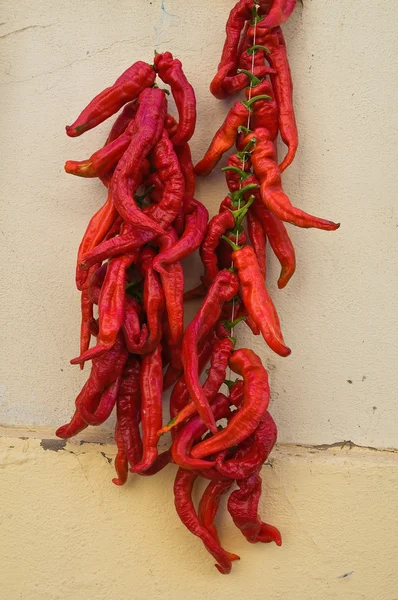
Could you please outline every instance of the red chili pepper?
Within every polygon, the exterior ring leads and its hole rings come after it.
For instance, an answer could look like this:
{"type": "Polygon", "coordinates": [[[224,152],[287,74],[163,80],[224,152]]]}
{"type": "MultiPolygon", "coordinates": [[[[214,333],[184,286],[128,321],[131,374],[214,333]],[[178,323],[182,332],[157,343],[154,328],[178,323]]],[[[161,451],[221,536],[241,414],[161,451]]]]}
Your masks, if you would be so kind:
{"type": "Polygon", "coordinates": [[[158,455],[157,442],[158,444],[158,431],[162,424],[162,349],[160,343],[153,352],[142,357],[140,377],[141,399],[142,429],[143,453],[141,461],[132,467],[132,471],[138,473],[145,471],[153,465],[158,455]]]}
{"type": "Polygon", "coordinates": [[[123,110],[118,116],[115,121],[111,129],[106,141],[105,146],[121,136],[125,131],[131,122],[135,117],[139,105],[137,98],[124,106],[123,110]]]}
{"type": "Polygon", "coordinates": [[[134,261],[139,253],[122,256],[114,259],[109,262],[106,274],[99,298],[99,333],[96,346],[86,351],[83,355],[71,360],[71,364],[78,364],[99,356],[105,352],[114,345],[117,336],[123,324],[125,304],[125,286],[126,270],[134,261]]]}
{"type": "Polygon", "coordinates": [[[262,274],[253,249],[248,246],[233,252],[233,259],[234,265],[237,270],[240,283],[243,302],[249,314],[260,330],[266,342],[272,350],[281,356],[288,356],[292,351],[285,345],[280,327],[279,319],[274,305],[266,287],[262,274]]]}
{"type": "MultiPolygon", "coordinates": [[[[190,401],[190,395],[183,375],[181,375],[175,385],[170,397],[170,416],[173,420],[179,413],[190,401]]],[[[199,347],[198,358],[198,370],[200,376],[207,363],[210,358],[215,339],[214,332],[207,336],[199,347]]]]}
{"type": "MultiPolygon", "coordinates": [[[[181,343],[183,332],[183,318],[184,314],[183,303],[184,277],[182,267],[180,262],[176,262],[165,266],[160,273],[160,276],[165,297],[166,308],[170,330],[170,337],[169,346],[178,349],[181,343]]],[[[171,226],[164,235],[160,236],[157,240],[161,252],[168,250],[176,244],[177,240],[177,234],[171,226]]]]}
{"type": "Polygon", "coordinates": [[[230,360],[229,365],[234,372],[243,377],[244,383],[244,397],[242,407],[233,414],[226,428],[216,433],[210,438],[196,445],[192,450],[191,454],[193,458],[197,459],[214,454],[224,449],[240,443],[253,433],[268,407],[270,395],[268,380],[268,375],[259,358],[253,351],[246,349],[240,349],[235,351],[230,360]]]}
{"type": "Polygon", "coordinates": [[[250,207],[247,214],[247,227],[251,243],[256,256],[263,280],[265,280],[266,276],[266,235],[261,221],[254,212],[251,212],[251,207],[250,207]]]}
{"type": "Polygon", "coordinates": [[[261,201],[257,198],[253,205],[254,213],[262,225],[272,248],[281,265],[281,272],[278,281],[278,288],[282,289],[285,287],[295,271],[296,265],[295,251],[284,223],[275,215],[265,207],[261,201]]]}
{"type": "MultiPolygon", "coordinates": [[[[194,444],[205,434],[208,429],[199,415],[193,417],[182,427],[177,431],[174,437],[172,447],[172,455],[173,461],[181,467],[194,470],[201,469],[207,469],[216,465],[215,460],[204,460],[200,458],[192,456],[196,448],[209,441],[201,442],[191,450],[194,444]]],[[[230,414],[229,401],[227,397],[223,394],[219,393],[212,403],[211,409],[213,418],[216,421],[222,418],[226,418],[230,414]]]]}
{"type": "Polygon", "coordinates": [[[119,423],[117,422],[115,427],[114,436],[115,441],[117,445],[118,451],[115,460],[114,464],[117,476],[117,477],[112,479],[112,482],[116,485],[121,486],[125,484],[127,480],[128,476],[128,463],[126,453],[125,453],[123,441],[120,434],[119,423]]]}
{"type": "Polygon", "coordinates": [[[74,161],[70,160],[66,162],[64,168],[67,173],[88,178],[98,177],[104,175],[117,164],[130,144],[131,140],[131,135],[123,133],[116,139],[97,151],[88,159],[84,161],[74,161]]]}
{"type": "Polygon", "coordinates": [[[248,108],[241,102],[235,102],[223,123],[214,136],[212,141],[202,160],[195,166],[195,171],[196,175],[207,175],[212,171],[219,161],[224,153],[234,145],[239,127],[247,124],[249,113],[248,108]]]}
{"type": "Polygon", "coordinates": [[[227,493],[231,487],[233,483],[232,481],[219,481],[210,481],[201,498],[198,509],[199,522],[204,526],[217,543],[220,544],[220,542],[216,526],[214,524],[214,520],[216,516],[221,496],[227,493]]]}
{"type": "Polygon", "coordinates": [[[197,474],[183,469],[179,469],[174,483],[174,489],[175,505],[177,513],[184,525],[195,535],[201,539],[209,553],[214,557],[217,562],[215,566],[221,574],[228,574],[231,570],[231,561],[239,559],[239,556],[227,552],[219,545],[215,539],[200,522],[194,507],[192,499],[192,493],[194,484],[198,476],[197,474]]]}
{"type": "Polygon", "coordinates": [[[257,27],[261,30],[262,29],[271,29],[279,26],[288,20],[294,9],[295,8],[296,0],[273,0],[272,6],[270,9],[268,14],[262,20],[257,23],[257,27]]]}
{"type": "Polygon", "coordinates": [[[272,85],[266,78],[259,85],[251,89],[247,87],[246,94],[246,98],[250,99],[250,91],[253,96],[260,95],[268,95],[272,98],[269,100],[263,100],[256,102],[253,108],[253,113],[251,121],[251,125],[253,129],[262,128],[268,129],[271,141],[274,141],[277,137],[279,129],[279,109],[272,85]]]}
{"type": "Polygon", "coordinates": [[[246,441],[251,437],[252,439],[249,445],[238,456],[238,452],[232,459],[223,462],[222,452],[216,458],[216,469],[224,476],[235,480],[244,479],[251,476],[261,467],[268,457],[277,439],[277,430],[276,425],[271,415],[267,412],[262,420],[251,436],[246,441]]]}
{"type": "MultiPolygon", "coordinates": [[[[220,387],[223,383],[225,379],[228,362],[233,349],[234,345],[231,339],[223,339],[215,342],[212,352],[210,366],[208,376],[203,386],[203,391],[209,404],[211,404],[217,393],[220,387]]],[[[188,419],[197,413],[196,405],[191,401],[166,425],[159,430],[159,435],[164,434],[188,419]]],[[[200,363],[200,357],[197,362],[200,363]]]]}
{"type": "Polygon", "coordinates": [[[165,306],[165,300],[163,290],[157,275],[154,271],[153,262],[156,253],[153,248],[147,247],[142,250],[140,256],[138,263],[140,271],[144,278],[143,298],[143,302],[147,319],[147,323],[142,326],[140,338],[136,344],[129,340],[127,346],[131,353],[141,355],[153,352],[161,340],[162,334],[162,317],[165,306]]]}
{"type": "Polygon", "coordinates": [[[130,131],[130,125],[126,131],[126,135],[131,133],[131,140],[130,144],[117,165],[111,181],[110,190],[115,207],[124,220],[139,228],[153,232],[162,233],[163,229],[148,216],[139,209],[133,198],[141,182],[140,170],[143,162],[162,136],[167,109],[165,94],[162,90],[155,88],[146,89],[140,94],[138,110],[130,131]]]}
{"type": "MultiPolygon", "coordinates": [[[[91,335],[90,329],[90,325],[94,317],[93,314],[93,304],[89,296],[88,288],[84,288],[81,293],[81,316],[82,314],[80,333],[80,354],[85,353],[88,349],[90,345],[91,335]]],[[[84,367],[84,363],[82,363],[80,368],[83,369],[84,367]]]]}
{"type": "MultiPolygon", "coordinates": [[[[87,411],[93,414],[98,406],[103,390],[113,383],[121,374],[127,359],[128,354],[124,344],[123,338],[120,333],[114,346],[100,357],[93,359],[89,378],[76,399],[76,405],[80,407],[84,405],[87,411]]],[[[81,416],[77,408],[69,424],[61,426],[55,433],[59,438],[67,439],[77,434],[86,428],[87,424],[81,416]]]]}
{"type": "Polygon", "coordinates": [[[264,129],[258,129],[254,132],[257,142],[251,156],[252,163],[256,176],[260,183],[261,197],[266,207],[282,220],[304,228],[316,228],[326,230],[336,230],[340,225],[327,220],[315,217],[293,206],[281,187],[281,175],[280,170],[276,162],[276,153],[274,144],[270,139],[268,130],[264,129]]]}
{"type": "Polygon", "coordinates": [[[231,71],[236,67],[238,59],[238,49],[241,33],[247,20],[250,19],[253,4],[252,0],[239,0],[230,13],[226,25],[226,37],[220,62],[218,66],[218,70],[231,62],[231,71]]]}
{"type": "MultiPolygon", "coordinates": [[[[232,230],[235,226],[235,218],[230,210],[224,210],[219,214],[214,216],[208,224],[207,232],[200,249],[200,256],[205,269],[204,281],[208,286],[215,278],[219,271],[216,250],[222,240],[221,237],[227,230],[232,230]]],[[[231,261],[230,260],[227,265],[222,265],[228,269],[231,265],[231,261]]]]}
{"type": "Polygon", "coordinates": [[[103,391],[98,405],[94,412],[87,408],[84,398],[83,400],[76,403],[78,411],[84,420],[88,425],[97,426],[105,422],[111,414],[116,403],[119,392],[121,381],[121,376],[119,376],[111,385],[103,391]]]}
{"type": "Polygon", "coordinates": [[[184,144],[175,148],[175,149],[180,165],[181,171],[183,175],[185,183],[185,193],[189,196],[193,197],[195,193],[196,186],[196,182],[194,168],[192,161],[191,151],[188,143],[184,144]]]}
{"type": "Polygon", "coordinates": [[[76,284],[78,289],[82,290],[86,281],[88,273],[87,270],[82,269],[80,265],[83,256],[98,245],[105,237],[110,228],[117,218],[117,212],[113,204],[110,196],[108,195],[107,201],[105,203],[90,220],[82,240],[79,247],[77,260],[76,277],[76,284]]]}
{"type": "Polygon", "coordinates": [[[76,137],[100,124],[109,117],[117,112],[122,106],[140,95],[144,89],[150,87],[155,82],[156,74],[152,67],[146,63],[138,61],[126,70],[115,82],[112,86],[104,90],[94,98],[82,112],[72,125],[66,127],[67,136],[76,137]]]}
{"type": "Polygon", "coordinates": [[[202,204],[189,196],[185,195],[184,200],[185,224],[185,228],[179,240],[168,248],[163,250],[154,260],[154,269],[160,273],[165,270],[165,266],[170,265],[179,261],[193,252],[198,248],[203,240],[206,229],[208,218],[208,211],[202,204]]]}
{"type": "Polygon", "coordinates": [[[170,51],[162,54],[156,54],[154,62],[155,68],[163,82],[169,85],[175,101],[179,115],[179,124],[176,132],[172,139],[173,145],[178,146],[188,142],[194,133],[196,122],[196,100],[194,91],[192,86],[188,81],[182,69],[182,64],[178,59],[174,59],[170,51]]]}
{"type": "Polygon", "coordinates": [[[125,298],[125,304],[124,319],[122,329],[127,348],[131,345],[135,346],[140,343],[142,337],[147,338],[147,330],[145,327],[145,334],[143,337],[141,328],[140,317],[142,307],[136,299],[126,295],[125,298]]]}
{"type": "Polygon", "coordinates": [[[184,179],[181,171],[179,162],[176,154],[166,132],[167,131],[163,131],[161,138],[154,148],[151,154],[152,163],[163,186],[163,190],[160,202],[144,209],[144,213],[160,225],[163,229],[167,229],[175,219],[179,212],[183,202],[184,194],[184,179]]]}
{"type": "Polygon", "coordinates": [[[281,535],[277,528],[262,522],[258,514],[258,507],[262,485],[261,478],[257,473],[246,479],[238,481],[239,490],[234,491],[231,495],[228,501],[228,509],[236,526],[240,529],[243,534],[250,543],[255,543],[260,542],[267,543],[274,541],[279,547],[282,543],[281,535]]]}
{"type": "Polygon", "coordinates": [[[111,239],[105,241],[99,244],[90,251],[83,255],[79,264],[80,269],[84,272],[93,265],[100,263],[113,257],[129,253],[140,248],[155,238],[157,234],[149,231],[143,231],[128,223],[124,223],[122,227],[120,235],[111,239]]]}
{"type": "Polygon", "coordinates": [[[201,339],[205,337],[220,317],[223,305],[234,297],[238,290],[238,280],[235,274],[227,270],[223,270],[218,273],[206,296],[201,308],[186,329],[183,340],[182,351],[182,360],[184,368],[184,375],[191,398],[195,404],[199,414],[208,428],[212,431],[216,431],[216,425],[210,408],[199,382],[198,373],[198,345],[201,339]]]}
{"type": "Polygon", "coordinates": [[[117,401],[117,420],[120,437],[123,443],[123,447],[128,461],[131,466],[138,464],[142,457],[142,444],[139,426],[141,418],[140,362],[136,357],[130,356],[123,372],[122,380],[117,401]]]}
{"type": "Polygon", "coordinates": [[[151,467],[144,471],[137,474],[143,476],[152,476],[164,469],[167,465],[171,463],[171,450],[166,450],[158,455],[155,461],[151,467]]]}

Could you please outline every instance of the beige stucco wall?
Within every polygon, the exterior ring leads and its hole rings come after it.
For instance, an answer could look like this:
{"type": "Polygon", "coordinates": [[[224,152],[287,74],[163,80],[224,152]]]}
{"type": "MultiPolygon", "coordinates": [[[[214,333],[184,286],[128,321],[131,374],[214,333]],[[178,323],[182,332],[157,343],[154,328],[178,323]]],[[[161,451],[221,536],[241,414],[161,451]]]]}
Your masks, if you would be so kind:
{"type": "MultiPolygon", "coordinates": [[[[282,528],[284,547],[250,547],[223,515],[221,532],[227,546],[243,556],[230,577],[220,577],[199,542],[179,524],[172,505],[172,468],[151,481],[137,478],[124,490],[111,485],[113,447],[88,444],[67,446],[57,452],[43,449],[39,440],[52,438],[54,429],[70,415],[74,398],[87,376],[68,364],[78,347],[79,299],[74,287],[74,263],[78,243],[88,220],[104,198],[102,185],[64,175],[63,161],[88,157],[103,141],[107,124],[75,140],[68,139],[63,131],[89,99],[137,59],[151,61],[154,49],[170,50],[180,57],[198,95],[198,126],[191,149],[198,160],[228,107],[210,96],[208,84],[218,62],[226,17],[233,0],[149,0],[37,2],[2,0],[0,21],[1,151],[0,249],[2,258],[0,296],[0,439],[0,597],[9,600],[185,598],[238,597],[295,600],[357,599],[398,600],[397,502],[398,494],[397,453],[359,449],[345,450],[288,447],[283,444],[321,445],[350,440],[361,446],[398,448],[398,312],[396,135],[398,130],[397,91],[398,2],[348,2],[344,0],[303,0],[285,28],[293,75],[301,144],[295,163],[284,176],[285,187],[293,202],[308,211],[342,222],[339,232],[331,233],[290,229],[297,251],[298,271],[285,291],[270,285],[292,353],[287,360],[271,355],[259,338],[253,339],[241,325],[237,330],[240,345],[250,344],[263,358],[271,374],[273,415],[278,424],[280,445],[274,455],[273,469],[264,467],[265,490],[261,514],[282,528]]],[[[199,183],[198,196],[213,214],[226,191],[222,176],[215,174],[199,183]]],[[[84,440],[109,441],[109,426],[85,435],[84,440]]],[[[277,261],[269,260],[270,281],[277,279],[277,261]]],[[[189,262],[188,283],[193,283],[197,262],[189,262]]]]}

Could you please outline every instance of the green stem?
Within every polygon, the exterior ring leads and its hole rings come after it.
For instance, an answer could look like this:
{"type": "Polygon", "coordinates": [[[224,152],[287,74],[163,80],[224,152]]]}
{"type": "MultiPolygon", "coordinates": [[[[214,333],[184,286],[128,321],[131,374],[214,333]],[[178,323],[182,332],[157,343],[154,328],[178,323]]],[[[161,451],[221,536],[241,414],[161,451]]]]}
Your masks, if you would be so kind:
{"type": "Polygon", "coordinates": [[[228,167],[224,167],[220,170],[223,172],[229,171],[233,171],[239,174],[241,180],[247,179],[250,175],[251,174],[244,171],[240,168],[236,166],[226,166],[228,167]]]}
{"type": "Polygon", "coordinates": [[[237,130],[238,134],[243,132],[248,135],[248,134],[252,133],[252,130],[251,130],[247,127],[243,125],[240,125],[237,130]]]}
{"type": "Polygon", "coordinates": [[[229,196],[231,198],[232,202],[233,205],[241,199],[243,198],[244,194],[253,189],[257,189],[259,186],[259,184],[252,183],[247,185],[243,187],[239,190],[230,193],[229,196]]]}
{"type": "Polygon", "coordinates": [[[150,193],[155,187],[156,186],[152,184],[152,185],[148,187],[142,195],[136,195],[134,196],[134,200],[139,203],[141,203],[150,193]]]}
{"type": "Polygon", "coordinates": [[[250,87],[255,87],[260,84],[262,80],[260,79],[251,72],[245,69],[238,69],[237,72],[239,74],[245,74],[248,78],[250,83],[250,87]]]}
{"type": "Polygon", "coordinates": [[[257,50],[263,50],[266,54],[270,54],[270,52],[269,48],[263,45],[256,44],[247,49],[247,54],[250,55],[254,54],[257,50]]]}
{"type": "Polygon", "coordinates": [[[241,316],[232,321],[223,321],[223,324],[227,329],[232,330],[237,324],[246,319],[246,316],[241,316]]]}
{"type": "Polygon", "coordinates": [[[250,152],[252,147],[256,143],[257,139],[253,136],[246,145],[242,151],[236,153],[236,156],[240,159],[244,161],[250,156],[250,152]]]}
{"type": "Polygon", "coordinates": [[[255,198],[254,195],[251,195],[247,203],[241,208],[237,210],[232,212],[235,218],[235,229],[238,233],[240,231],[241,225],[246,215],[249,208],[253,203],[255,198]]]}
{"type": "Polygon", "coordinates": [[[244,104],[250,113],[252,110],[252,108],[251,108],[254,103],[260,100],[269,100],[273,99],[268,95],[264,94],[262,94],[254,97],[247,101],[242,102],[242,104],[244,104]]]}
{"type": "Polygon", "coordinates": [[[222,239],[225,241],[232,247],[233,251],[236,251],[241,249],[243,247],[236,244],[226,236],[224,235],[222,235],[221,238],[222,239]]]}

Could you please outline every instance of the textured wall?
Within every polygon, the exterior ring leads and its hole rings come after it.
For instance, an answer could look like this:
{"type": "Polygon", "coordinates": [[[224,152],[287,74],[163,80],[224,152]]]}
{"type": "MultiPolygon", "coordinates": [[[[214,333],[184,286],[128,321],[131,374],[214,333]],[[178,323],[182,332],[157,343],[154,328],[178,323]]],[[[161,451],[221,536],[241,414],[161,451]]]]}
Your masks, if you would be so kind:
{"type": "MultiPolygon", "coordinates": [[[[272,375],[273,410],[283,442],[320,443],[352,438],[355,443],[383,447],[398,446],[397,375],[397,275],[396,94],[393,83],[397,70],[397,3],[373,2],[363,7],[340,0],[303,0],[285,28],[296,90],[295,97],[301,144],[296,161],[283,180],[293,202],[308,211],[342,222],[339,232],[328,233],[291,228],[298,255],[298,271],[287,290],[270,289],[280,312],[286,340],[293,350],[292,357],[283,360],[270,353],[259,338],[253,339],[241,324],[237,330],[240,344],[250,343],[261,354],[272,375]]],[[[151,61],[154,49],[170,50],[180,57],[197,92],[199,117],[192,149],[198,160],[228,107],[210,96],[207,88],[221,52],[224,23],[232,1],[152,0],[37,2],[4,0],[0,27],[2,104],[0,173],[2,190],[0,237],[2,259],[1,298],[1,424],[6,425],[41,424],[52,428],[69,417],[75,396],[86,376],[67,363],[78,350],[79,300],[74,287],[74,263],[78,243],[90,216],[105,198],[100,184],[67,176],[63,171],[64,160],[85,158],[102,144],[109,123],[75,140],[68,139],[63,131],[89,99],[137,59],[151,61]]],[[[200,182],[198,195],[214,213],[226,190],[220,173],[200,182]]],[[[270,281],[276,281],[277,265],[270,259],[270,281]]]]}
{"type": "Polygon", "coordinates": [[[398,474],[395,453],[342,449],[309,452],[298,448],[280,448],[273,453],[272,466],[263,467],[264,492],[260,508],[263,519],[278,526],[283,536],[283,547],[248,543],[232,524],[224,505],[217,520],[222,541],[227,549],[242,556],[228,576],[221,576],[213,566],[214,561],[198,539],[185,530],[174,511],[170,484],[174,468],[170,467],[156,478],[137,478],[124,490],[112,485],[113,467],[108,461],[114,454],[114,446],[68,445],[57,452],[48,449],[60,447],[60,441],[0,438],[0,463],[3,467],[0,491],[1,519],[0,576],[4,600],[184,600],[244,598],[248,600],[371,600],[398,600],[397,550],[398,474]]]}

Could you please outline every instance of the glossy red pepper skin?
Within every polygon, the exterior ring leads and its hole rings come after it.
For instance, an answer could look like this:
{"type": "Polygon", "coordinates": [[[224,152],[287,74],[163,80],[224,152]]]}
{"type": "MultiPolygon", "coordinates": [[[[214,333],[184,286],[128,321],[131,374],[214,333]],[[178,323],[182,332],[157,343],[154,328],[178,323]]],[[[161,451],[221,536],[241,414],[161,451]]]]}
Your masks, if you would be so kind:
{"type": "MultiPolygon", "coordinates": [[[[175,384],[170,397],[170,416],[173,420],[179,413],[190,401],[190,395],[183,375],[181,375],[175,384]]],[[[211,355],[216,338],[214,333],[210,333],[203,341],[199,348],[198,355],[198,371],[199,375],[202,373],[211,355]]]]}
{"type": "Polygon", "coordinates": [[[218,66],[218,70],[231,63],[231,72],[237,66],[238,56],[238,48],[242,30],[243,30],[245,23],[251,16],[251,12],[253,4],[250,0],[239,0],[230,12],[226,25],[226,39],[224,45],[220,62],[218,66]]]}
{"type": "Polygon", "coordinates": [[[226,118],[221,126],[214,136],[210,145],[204,156],[195,167],[195,171],[196,175],[208,175],[218,163],[224,153],[234,145],[238,131],[239,126],[246,126],[248,121],[249,112],[245,105],[240,102],[236,102],[228,113],[226,118]]]}
{"type": "Polygon", "coordinates": [[[155,55],[154,64],[155,68],[163,82],[169,85],[175,101],[179,115],[179,123],[176,131],[172,138],[173,146],[179,146],[189,141],[194,133],[196,122],[196,100],[194,90],[192,86],[188,81],[183,71],[181,62],[177,59],[174,59],[170,52],[155,55]]]}
{"type": "MultiPolygon", "coordinates": [[[[221,236],[225,234],[228,230],[232,230],[235,226],[235,218],[230,210],[224,210],[213,217],[208,224],[206,235],[200,248],[200,256],[205,270],[204,281],[208,286],[215,279],[219,271],[216,250],[222,241],[221,236]]],[[[232,265],[230,260],[228,264],[223,264],[223,268],[228,268],[232,265]]]]}
{"type": "Polygon", "coordinates": [[[144,89],[150,87],[155,82],[156,74],[152,67],[146,63],[138,61],[126,70],[115,82],[111,87],[107,88],[98,94],[86,107],[72,125],[66,127],[67,136],[75,137],[95,127],[114,114],[126,103],[138,97],[144,89]]]}
{"type": "Polygon", "coordinates": [[[295,271],[296,267],[296,259],[294,247],[284,224],[280,219],[264,206],[260,199],[257,198],[253,205],[253,210],[267,235],[270,244],[274,253],[278,259],[281,265],[281,272],[278,281],[278,288],[281,289],[285,287],[295,271]]]}
{"type": "Polygon", "coordinates": [[[194,484],[198,476],[196,473],[179,468],[174,484],[174,493],[176,510],[179,517],[188,530],[201,539],[209,553],[214,557],[217,562],[215,566],[221,574],[228,574],[231,570],[231,561],[239,559],[237,555],[226,552],[204,526],[200,522],[192,500],[192,493],[194,484]]]}
{"type": "Polygon", "coordinates": [[[116,403],[121,383],[121,375],[116,380],[105,389],[102,394],[98,405],[94,413],[85,407],[85,402],[83,402],[77,406],[80,414],[84,420],[88,425],[97,426],[105,422],[110,416],[116,403]]]}
{"type": "Polygon", "coordinates": [[[258,262],[259,268],[264,281],[266,278],[266,235],[262,223],[255,213],[249,209],[247,215],[247,227],[250,240],[258,262]]]}
{"type": "MultiPolygon", "coordinates": [[[[142,331],[141,328],[140,315],[142,312],[142,308],[137,300],[126,294],[125,299],[124,319],[123,321],[122,330],[127,348],[131,345],[135,346],[140,343],[142,331]]],[[[143,337],[147,338],[147,331],[145,331],[143,337]]]]}
{"type": "Polygon", "coordinates": [[[339,223],[334,223],[325,219],[320,219],[309,214],[293,206],[283,190],[281,180],[281,173],[276,161],[276,152],[274,144],[270,139],[268,129],[256,129],[253,135],[257,138],[257,143],[252,153],[251,158],[252,164],[257,178],[260,183],[260,191],[262,200],[267,208],[283,221],[290,223],[299,227],[313,227],[327,231],[333,231],[339,228],[339,223]]]}
{"type": "MultiPolygon", "coordinates": [[[[165,298],[166,308],[170,333],[169,346],[176,351],[181,347],[184,326],[183,322],[184,316],[183,300],[184,282],[184,276],[181,263],[179,261],[164,266],[160,273],[160,276],[165,298]]],[[[173,247],[177,242],[177,234],[173,228],[170,226],[166,233],[158,238],[157,241],[161,252],[166,251],[173,247]]]]}
{"type": "Polygon", "coordinates": [[[154,463],[158,455],[158,432],[162,424],[162,348],[160,343],[152,353],[146,355],[142,357],[140,376],[141,400],[142,430],[143,454],[141,461],[132,467],[132,471],[138,473],[143,472],[150,468],[154,463]]]}
{"type": "Polygon", "coordinates": [[[86,428],[87,424],[80,414],[79,407],[84,405],[87,411],[94,414],[100,401],[103,391],[117,379],[122,374],[124,366],[127,361],[128,353],[125,347],[123,338],[120,333],[113,347],[100,357],[93,359],[89,378],[76,399],[76,410],[70,422],[57,429],[56,434],[59,438],[67,439],[77,434],[86,428]]]}
{"type": "Polygon", "coordinates": [[[252,129],[265,128],[269,131],[271,141],[275,141],[277,137],[279,129],[279,112],[278,103],[275,97],[274,90],[270,81],[264,79],[259,85],[253,88],[247,88],[246,93],[246,98],[254,97],[258,95],[269,95],[272,100],[260,100],[253,105],[253,113],[251,119],[251,125],[252,129]]]}
{"type": "Polygon", "coordinates": [[[114,258],[108,265],[103,285],[102,286],[98,304],[99,310],[99,333],[96,346],[86,351],[83,355],[71,360],[71,364],[78,364],[99,356],[105,352],[114,345],[117,336],[123,324],[125,304],[125,292],[126,270],[134,261],[137,257],[137,253],[114,258]]]}
{"type": "Polygon", "coordinates": [[[234,265],[237,270],[240,283],[242,300],[250,316],[259,328],[266,342],[272,350],[281,356],[287,357],[292,352],[285,344],[280,327],[279,318],[274,305],[266,287],[253,248],[247,246],[232,253],[234,265]]]}
{"type": "Polygon", "coordinates": [[[139,105],[137,98],[125,105],[122,111],[118,116],[113,124],[106,141],[105,146],[121,136],[125,131],[131,122],[135,117],[139,105]]]}
{"type": "Polygon", "coordinates": [[[83,256],[98,245],[105,237],[117,217],[117,212],[113,204],[111,197],[108,195],[106,202],[91,219],[87,227],[84,235],[79,247],[77,260],[76,277],[76,285],[78,290],[82,290],[86,282],[88,274],[88,270],[81,267],[81,263],[83,256]]]}
{"type": "Polygon", "coordinates": [[[228,509],[236,526],[240,529],[243,534],[250,543],[255,543],[260,542],[267,543],[274,541],[279,547],[282,543],[281,535],[277,528],[262,522],[258,514],[258,507],[262,486],[261,477],[257,473],[248,478],[238,481],[239,490],[234,491],[228,499],[228,509]]]}
{"type": "MultiPolygon", "coordinates": [[[[82,314],[80,333],[80,354],[85,353],[88,349],[90,345],[91,335],[90,327],[91,323],[94,318],[93,313],[93,303],[89,296],[88,288],[87,287],[81,291],[81,316],[82,314]]],[[[81,364],[81,369],[83,369],[84,363],[81,364]]]]}
{"type": "Polygon", "coordinates": [[[224,303],[230,301],[236,294],[238,290],[238,279],[235,274],[227,270],[223,270],[218,273],[205,298],[201,308],[186,329],[183,340],[182,351],[182,360],[184,368],[184,375],[191,398],[195,404],[199,414],[208,428],[213,432],[217,430],[212,412],[199,382],[198,365],[198,346],[202,338],[205,337],[218,320],[220,316],[224,303]]]}
{"type": "Polygon", "coordinates": [[[105,174],[116,165],[128,147],[131,141],[131,135],[124,133],[116,139],[97,151],[88,159],[84,161],[76,161],[70,160],[66,162],[64,168],[66,173],[72,174],[78,176],[88,178],[99,177],[105,174]]]}
{"type": "Polygon", "coordinates": [[[208,218],[208,210],[199,202],[185,194],[184,200],[185,228],[180,238],[170,247],[161,251],[154,260],[154,269],[160,273],[165,270],[165,266],[181,261],[185,257],[191,254],[199,247],[203,240],[206,230],[208,218]]]}
{"type": "MultiPolygon", "coordinates": [[[[205,434],[208,429],[199,415],[192,418],[182,427],[175,434],[172,447],[172,455],[173,461],[181,467],[194,470],[201,469],[208,469],[215,466],[215,460],[204,460],[201,458],[191,456],[196,447],[191,451],[194,444],[205,434]]],[[[218,393],[212,403],[211,410],[215,421],[222,418],[226,418],[230,413],[230,404],[228,399],[224,394],[218,393]]],[[[206,442],[200,442],[199,446],[206,442]]]]}
{"type": "Polygon", "coordinates": [[[175,147],[175,151],[177,155],[180,165],[181,171],[183,175],[185,184],[185,193],[189,196],[193,197],[195,194],[196,184],[196,180],[192,158],[190,148],[188,143],[175,147]]]}
{"type": "MultiPolygon", "coordinates": [[[[229,359],[234,347],[233,342],[229,339],[222,339],[215,342],[213,346],[209,371],[207,378],[203,385],[203,391],[210,405],[226,377],[226,371],[229,359]]],[[[187,420],[194,415],[198,413],[195,404],[191,401],[165,426],[158,433],[163,434],[187,420]]],[[[201,362],[200,357],[198,357],[198,365],[201,362]]]]}
{"type": "Polygon", "coordinates": [[[162,135],[151,154],[151,161],[163,186],[162,196],[160,202],[144,209],[145,213],[165,230],[172,224],[181,209],[183,202],[185,188],[185,184],[178,159],[167,133],[163,131],[162,135]]]}
{"type": "Polygon", "coordinates": [[[137,357],[130,356],[123,372],[121,384],[117,401],[117,418],[118,430],[121,441],[128,462],[132,467],[140,462],[142,455],[142,444],[139,426],[141,418],[140,362],[137,357]]]}
{"type": "Polygon", "coordinates": [[[210,481],[201,498],[198,508],[198,516],[201,524],[203,525],[216,541],[219,545],[220,542],[216,526],[214,524],[214,520],[216,516],[221,496],[227,493],[233,484],[233,481],[219,481],[210,481]]]}
{"type": "Polygon", "coordinates": [[[139,98],[139,106],[135,119],[125,132],[131,136],[131,143],[119,161],[111,180],[110,190],[115,207],[124,220],[138,228],[158,233],[162,232],[163,228],[142,212],[135,202],[133,198],[141,182],[141,166],[149,153],[159,141],[163,132],[167,109],[165,94],[158,88],[144,89],[139,98]]]}
{"type": "Polygon", "coordinates": [[[123,441],[120,435],[119,425],[117,421],[115,428],[114,437],[117,447],[117,453],[114,464],[117,477],[112,479],[112,481],[115,485],[120,486],[124,485],[126,483],[128,476],[128,462],[124,447],[123,441]]]}
{"type": "Polygon", "coordinates": [[[229,460],[223,461],[222,452],[216,458],[216,469],[224,476],[235,480],[248,478],[260,469],[267,459],[273,448],[277,438],[277,430],[275,422],[270,414],[267,411],[264,417],[259,424],[252,435],[248,439],[252,438],[248,447],[241,452],[239,458],[237,454],[229,460]]]}
{"type": "Polygon", "coordinates": [[[273,0],[272,5],[268,13],[262,20],[258,22],[257,26],[259,30],[264,29],[272,29],[277,27],[286,22],[292,13],[295,7],[296,0],[273,0]]]}
{"type": "Polygon", "coordinates": [[[150,242],[158,235],[147,230],[141,230],[128,223],[124,223],[122,227],[120,235],[111,239],[102,242],[82,256],[79,266],[80,270],[84,273],[93,265],[100,263],[113,257],[118,256],[132,252],[150,242]]]}
{"type": "Polygon", "coordinates": [[[191,454],[193,458],[203,458],[240,443],[253,433],[268,408],[270,393],[268,381],[268,375],[259,358],[253,351],[246,349],[238,349],[231,357],[229,365],[234,372],[243,377],[244,383],[244,396],[242,405],[239,410],[234,413],[225,429],[216,433],[210,438],[196,445],[192,450],[191,454]]]}
{"type": "Polygon", "coordinates": [[[143,296],[143,303],[147,319],[147,323],[142,326],[141,333],[138,341],[135,343],[131,340],[126,341],[127,347],[130,353],[142,355],[153,352],[162,339],[162,318],[165,306],[165,300],[163,290],[157,274],[154,272],[153,263],[156,253],[153,248],[145,247],[141,252],[138,262],[139,269],[144,279],[143,296]]]}

